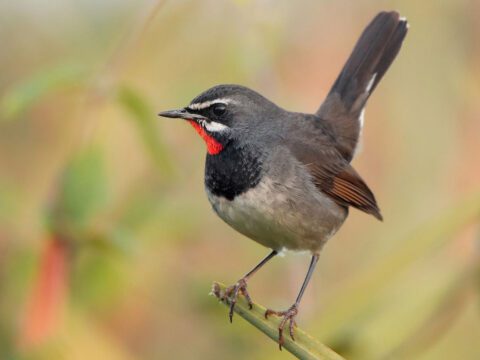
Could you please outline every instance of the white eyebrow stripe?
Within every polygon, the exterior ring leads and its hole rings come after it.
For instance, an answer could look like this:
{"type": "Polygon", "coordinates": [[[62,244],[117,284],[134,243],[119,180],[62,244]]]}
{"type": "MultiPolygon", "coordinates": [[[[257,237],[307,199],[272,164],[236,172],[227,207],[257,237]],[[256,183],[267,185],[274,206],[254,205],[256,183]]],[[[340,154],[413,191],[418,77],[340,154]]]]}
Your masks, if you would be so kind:
{"type": "Polygon", "coordinates": [[[221,98],[213,100],[207,101],[200,103],[194,103],[187,106],[188,109],[195,110],[199,110],[207,108],[214,104],[220,103],[223,104],[236,103],[236,101],[232,99],[228,98],[221,98]]]}

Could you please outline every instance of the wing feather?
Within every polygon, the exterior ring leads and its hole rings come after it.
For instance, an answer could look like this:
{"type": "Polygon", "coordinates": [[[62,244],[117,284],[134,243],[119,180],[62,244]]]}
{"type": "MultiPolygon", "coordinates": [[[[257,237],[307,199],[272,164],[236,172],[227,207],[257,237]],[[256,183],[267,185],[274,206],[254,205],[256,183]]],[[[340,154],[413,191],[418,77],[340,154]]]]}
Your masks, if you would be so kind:
{"type": "Polygon", "coordinates": [[[383,220],[382,216],[374,195],[365,182],[355,170],[343,157],[338,151],[332,151],[330,147],[329,152],[324,152],[318,149],[314,149],[303,143],[291,143],[289,148],[296,159],[303,163],[311,176],[314,183],[318,190],[327,195],[338,204],[346,207],[350,206],[372,215],[378,219],[383,220]]]}

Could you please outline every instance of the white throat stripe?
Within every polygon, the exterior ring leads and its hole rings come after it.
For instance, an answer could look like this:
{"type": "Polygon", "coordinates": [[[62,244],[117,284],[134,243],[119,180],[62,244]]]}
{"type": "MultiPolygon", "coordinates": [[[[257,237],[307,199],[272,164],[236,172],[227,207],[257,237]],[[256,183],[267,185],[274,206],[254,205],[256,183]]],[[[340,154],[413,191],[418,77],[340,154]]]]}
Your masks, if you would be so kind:
{"type": "Polygon", "coordinates": [[[188,105],[187,109],[195,110],[199,110],[207,108],[214,104],[220,103],[223,104],[235,103],[236,102],[232,99],[226,98],[221,98],[213,100],[207,101],[200,103],[195,103],[188,105]]]}
{"type": "Polygon", "coordinates": [[[212,132],[220,132],[229,129],[229,127],[223,124],[216,122],[213,121],[209,122],[205,122],[204,126],[207,131],[212,132]]]}
{"type": "Polygon", "coordinates": [[[225,125],[218,122],[212,121],[208,121],[204,119],[197,120],[201,126],[210,132],[220,132],[229,129],[229,127],[225,125]]]}

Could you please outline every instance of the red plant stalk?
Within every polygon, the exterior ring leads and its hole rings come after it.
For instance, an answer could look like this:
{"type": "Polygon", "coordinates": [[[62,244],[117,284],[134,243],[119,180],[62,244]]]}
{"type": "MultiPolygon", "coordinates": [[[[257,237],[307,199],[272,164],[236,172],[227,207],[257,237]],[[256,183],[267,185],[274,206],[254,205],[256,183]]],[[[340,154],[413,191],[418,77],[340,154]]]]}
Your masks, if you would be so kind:
{"type": "Polygon", "coordinates": [[[40,266],[29,299],[27,299],[27,306],[23,326],[20,335],[20,344],[27,348],[40,345],[52,337],[60,323],[61,316],[65,308],[66,303],[68,270],[67,268],[68,248],[66,243],[54,237],[48,239],[40,261],[40,266]]]}

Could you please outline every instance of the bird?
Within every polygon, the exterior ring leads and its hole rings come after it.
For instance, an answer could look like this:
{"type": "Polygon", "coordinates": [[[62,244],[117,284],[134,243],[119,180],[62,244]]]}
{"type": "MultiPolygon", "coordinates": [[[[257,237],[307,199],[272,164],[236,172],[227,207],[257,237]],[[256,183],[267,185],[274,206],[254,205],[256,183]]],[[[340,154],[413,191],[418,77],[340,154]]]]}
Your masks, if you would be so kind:
{"type": "Polygon", "coordinates": [[[160,112],[158,116],[187,120],[205,142],[207,151],[205,163],[204,185],[208,199],[215,213],[235,230],[271,250],[265,258],[225,291],[224,298],[229,304],[229,317],[232,322],[235,305],[239,296],[243,295],[252,309],[253,303],[246,284],[256,272],[278,254],[286,250],[307,252],[312,256],[306,276],[294,304],[284,311],[266,309],[265,318],[273,315],[281,318],[278,328],[278,342],[281,351],[285,341],[284,331],[287,324],[290,337],[294,340],[294,329],[301,299],[311,278],[323,247],[335,234],[347,218],[351,207],[383,220],[379,207],[373,193],[351,163],[356,152],[364,121],[364,111],[367,101],[398,54],[408,30],[408,21],[396,11],[382,11],[377,14],[364,30],[326,97],[314,114],[287,111],[255,91],[240,85],[224,84],[215,86],[201,93],[183,108],[160,112]]]}

